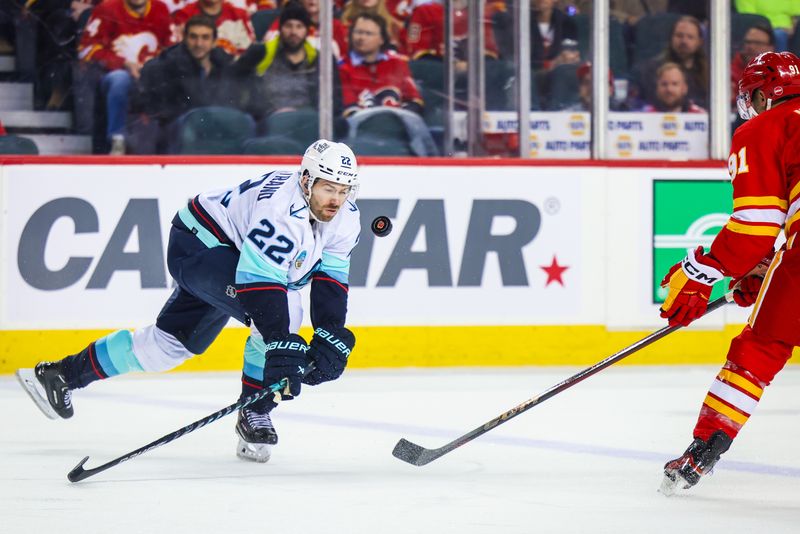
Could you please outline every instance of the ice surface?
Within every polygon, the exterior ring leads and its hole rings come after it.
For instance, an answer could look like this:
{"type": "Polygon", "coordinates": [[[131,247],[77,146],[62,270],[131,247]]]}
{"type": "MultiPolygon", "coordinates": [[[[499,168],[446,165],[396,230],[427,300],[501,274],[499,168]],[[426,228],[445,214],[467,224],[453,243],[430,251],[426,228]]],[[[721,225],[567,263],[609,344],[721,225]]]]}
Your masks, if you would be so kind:
{"type": "Polygon", "coordinates": [[[247,463],[235,457],[234,415],[77,484],[69,484],[65,475],[85,454],[91,457],[86,467],[98,466],[229,404],[238,395],[238,373],[125,376],[96,384],[74,395],[76,416],[68,421],[50,421],[42,415],[11,376],[0,377],[3,432],[0,436],[0,533],[38,533],[54,527],[60,533],[348,533],[550,533],[799,532],[800,525],[800,368],[788,367],[768,389],[756,413],[714,472],[689,493],[668,499],[657,493],[663,462],[685,450],[700,405],[718,367],[620,367],[608,369],[427,466],[414,468],[391,457],[391,449],[401,436],[427,447],[438,447],[578,371],[573,368],[477,369],[398,371],[349,371],[337,382],[303,390],[303,396],[280,407],[273,417],[281,438],[268,464],[247,463]]]}

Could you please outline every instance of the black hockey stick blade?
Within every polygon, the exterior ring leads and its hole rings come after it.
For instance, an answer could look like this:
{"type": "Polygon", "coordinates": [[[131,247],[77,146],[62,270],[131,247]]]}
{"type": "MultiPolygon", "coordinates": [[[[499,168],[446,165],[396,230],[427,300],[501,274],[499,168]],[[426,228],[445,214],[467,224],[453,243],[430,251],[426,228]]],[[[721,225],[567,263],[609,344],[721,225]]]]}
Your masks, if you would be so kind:
{"type": "Polygon", "coordinates": [[[409,441],[402,437],[395,446],[392,452],[393,456],[407,463],[417,466],[424,466],[439,457],[436,454],[436,450],[427,449],[409,441]]]}
{"type": "MultiPolygon", "coordinates": [[[[590,367],[585,369],[555,385],[537,396],[531,398],[471,431],[436,449],[428,449],[402,438],[396,444],[392,453],[396,458],[415,466],[424,466],[506,422],[593,375],[681,328],[680,324],[664,327],[590,367]]],[[[732,291],[708,304],[706,314],[716,310],[732,300],[732,291]]]]}
{"type": "Polygon", "coordinates": [[[67,477],[70,482],[77,482],[89,477],[93,475],[94,473],[92,469],[88,470],[84,470],[83,466],[88,460],[90,456],[86,456],[68,473],[67,477]]]}

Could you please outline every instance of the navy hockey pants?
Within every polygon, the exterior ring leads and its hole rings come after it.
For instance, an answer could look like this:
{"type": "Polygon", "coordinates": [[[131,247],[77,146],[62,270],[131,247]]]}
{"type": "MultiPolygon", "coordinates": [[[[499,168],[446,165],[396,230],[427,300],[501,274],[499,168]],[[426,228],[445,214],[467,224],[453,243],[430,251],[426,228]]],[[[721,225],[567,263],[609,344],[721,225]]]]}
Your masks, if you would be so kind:
{"type": "Polygon", "coordinates": [[[174,336],[190,351],[195,354],[203,353],[217,337],[231,317],[245,324],[249,323],[244,309],[236,297],[235,284],[236,267],[239,260],[239,251],[230,246],[218,246],[209,248],[189,230],[173,226],[170,232],[167,254],[168,269],[178,286],[161,311],[156,322],[157,327],[174,336]]]}

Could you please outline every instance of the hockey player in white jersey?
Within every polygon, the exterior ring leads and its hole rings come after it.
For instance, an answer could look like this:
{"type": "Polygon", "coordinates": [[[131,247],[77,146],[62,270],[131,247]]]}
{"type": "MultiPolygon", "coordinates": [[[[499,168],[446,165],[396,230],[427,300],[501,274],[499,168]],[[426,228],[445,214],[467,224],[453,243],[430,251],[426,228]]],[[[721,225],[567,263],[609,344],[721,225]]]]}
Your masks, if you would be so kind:
{"type": "Polygon", "coordinates": [[[343,373],[356,339],[345,326],[350,258],[360,234],[359,212],[355,202],[359,184],[356,157],[347,145],[320,139],[306,149],[299,171],[276,171],[245,182],[232,189],[202,193],[191,200],[173,219],[167,254],[168,267],[178,286],[157,317],[156,324],[132,331],[120,330],[96,340],[79,353],[55,362],[40,362],[35,368],[17,370],[19,380],[42,411],[51,418],[68,418],[73,415],[72,392],[94,381],[133,371],[164,371],[175,367],[185,360],[205,351],[232,317],[250,326],[251,334],[245,343],[242,382],[242,398],[287,377],[288,388],[241,410],[235,427],[240,440],[236,452],[242,458],[266,462],[278,438],[269,414],[278,402],[299,395],[302,383],[313,385],[336,379],[343,373]],[[299,290],[310,283],[310,315],[315,331],[309,344],[298,333],[303,313],[299,290]]]}

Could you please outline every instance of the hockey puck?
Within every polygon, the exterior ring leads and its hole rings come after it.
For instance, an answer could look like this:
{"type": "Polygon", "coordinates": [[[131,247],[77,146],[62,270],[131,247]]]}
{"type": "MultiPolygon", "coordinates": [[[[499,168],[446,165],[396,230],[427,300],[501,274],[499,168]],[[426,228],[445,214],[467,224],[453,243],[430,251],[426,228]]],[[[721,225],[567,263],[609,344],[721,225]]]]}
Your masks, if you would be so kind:
{"type": "Polygon", "coordinates": [[[392,230],[392,224],[390,219],[386,216],[378,216],[373,220],[371,225],[371,229],[374,234],[379,237],[384,237],[390,234],[392,230]]]}

